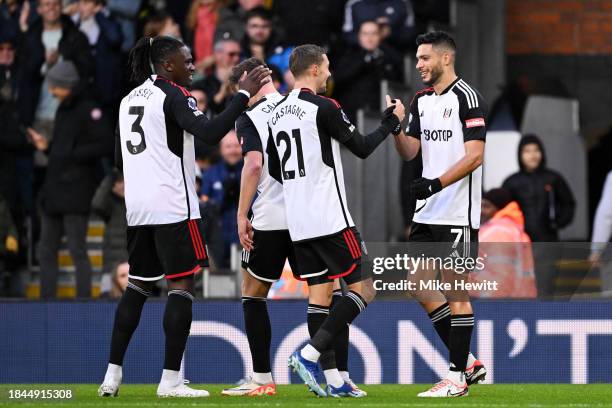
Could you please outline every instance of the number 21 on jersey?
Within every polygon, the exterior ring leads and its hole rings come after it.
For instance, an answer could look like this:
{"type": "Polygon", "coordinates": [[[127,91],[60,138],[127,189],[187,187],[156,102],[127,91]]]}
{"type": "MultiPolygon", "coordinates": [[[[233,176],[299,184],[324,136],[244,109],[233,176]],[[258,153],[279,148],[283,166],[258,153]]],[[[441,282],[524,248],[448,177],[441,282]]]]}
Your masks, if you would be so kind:
{"type": "Polygon", "coordinates": [[[284,149],[281,160],[281,171],[283,180],[290,180],[295,178],[296,171],[293,169],[288,169],[287,164],[294,151],[293,146],[295,143],[295,153],[297,156],[297,161],[299,177],[306,177],[306,171],[304,165],[304,161],[301,137],[300,129],[293,129],[291,132],[291,137],[286,131],[279,131],[273,141],[276,145],[280,155],[281,145],[284,149]]]}

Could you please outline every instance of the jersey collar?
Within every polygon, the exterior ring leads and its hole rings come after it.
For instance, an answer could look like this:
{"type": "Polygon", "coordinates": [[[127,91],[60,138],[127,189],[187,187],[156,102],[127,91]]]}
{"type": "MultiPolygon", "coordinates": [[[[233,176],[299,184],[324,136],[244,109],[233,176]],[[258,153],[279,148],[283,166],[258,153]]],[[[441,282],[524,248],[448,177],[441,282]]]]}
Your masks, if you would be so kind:
{"type": "Polygon", "coordinates": [[[447,88],[442,91],[440,95],[444,95],[445,94],[452,89],[452,87],[462,78],[458,77],[447,87],[447,88]]]}

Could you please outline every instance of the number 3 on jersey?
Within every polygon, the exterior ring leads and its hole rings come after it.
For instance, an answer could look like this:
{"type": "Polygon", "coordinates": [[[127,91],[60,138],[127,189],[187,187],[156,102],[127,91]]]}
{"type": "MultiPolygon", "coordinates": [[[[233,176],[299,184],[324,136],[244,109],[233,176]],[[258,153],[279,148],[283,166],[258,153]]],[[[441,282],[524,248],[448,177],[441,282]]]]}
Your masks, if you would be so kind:
{"type": "MultiPolygon", "coordinates": [[[[295,170],[288,170],[286,167],[287,163],[291,156],[292,152],[292,141],[290,136],[286,132],[282,131],[276,135],[275,141],[277,148],[284,144],[285,148],[281,161],[281,167],[283,180],[290,180],[295,178],[295,170]]],[[[296,146],[299,177],[305,177],[306,175],[305,171],[303,153],[300,130],[298,129],[293,129],[291,133],[296,146]]]]}
{"type": "Polygon", "coordinates": [[[135,155],[140,153],[146,149],[146,146],[144,130],[141,125],[142,120],[144,115],[144,106],[129,106],[129,114],[137,116],[134,122],[131,127],[131,132],[139,134],[141,138],[140,144],[134,145],[129,139],[126,143],[127,148],[128,152],[135,155]]]}

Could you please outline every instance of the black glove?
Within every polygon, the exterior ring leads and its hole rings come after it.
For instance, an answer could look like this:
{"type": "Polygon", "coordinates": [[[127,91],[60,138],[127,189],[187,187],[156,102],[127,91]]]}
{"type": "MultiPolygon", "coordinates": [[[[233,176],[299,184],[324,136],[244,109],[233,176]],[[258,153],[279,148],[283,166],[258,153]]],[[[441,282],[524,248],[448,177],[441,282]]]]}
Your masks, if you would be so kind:
{"type": "Polygon", "coordinates": [[[417,199],[421,200],[426,199],[442,190],[442,186],[439,178],[433,179],[433,180],[425,178],[418,178],[420,179],[413,180],[410,186],[410,193],[417,199]]]}
{"type": "Polygon", "coordinates": [[[392,105],[385,109],[382,115],[381,124],[387,128],[392,135],[398,135],[401,131],[401,124],[398,117],[393,113],[394,108],[395,110],[395,105],[392,105]]]}

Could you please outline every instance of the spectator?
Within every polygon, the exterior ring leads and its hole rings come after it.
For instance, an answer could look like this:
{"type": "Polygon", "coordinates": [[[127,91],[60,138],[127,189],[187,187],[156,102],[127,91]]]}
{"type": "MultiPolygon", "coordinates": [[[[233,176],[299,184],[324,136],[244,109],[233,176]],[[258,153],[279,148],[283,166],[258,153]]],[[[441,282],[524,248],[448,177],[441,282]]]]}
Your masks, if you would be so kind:
{"type": "Polygon", "coordinates": [[[22,123],[30,127],[35,121],[39,122],[35,126],[49,138],[52,133],[53,120],[59,103],[49,92],[45,76],[49,69],[60,60],[72,61],[78,70],[79,77],[86,81],[93,76],[95,65],[86,36],[80,32],[68,16],[61,14],[61,0],[39,0],[37,11],[40,16],[29,27],[26,22],[28,17],[20,19],[20,23],[23,34],[21,48],[28,51],[20,53],[17,65],[19,69],[18,76],[18,109],[22,123]]]}
{"type": "Polygon", "coordinates": [[[107,8],[117,20],[121,27],[121,30],[124,38],[121,47],[122,53],[128,53],[135,43],[136,41],[136,33],[135,22],[137,19],[138,13],[141,7],[142,0],[108,0],[107,4],[107,8]]]}
{"type": "Polygon", "coordinates": [[[269,11],[260,6],[249,11],[246,18],[246,32],[241,44],[243,59],[254,57],[271,65],[276,66],[281,71],[283,78],[290,75],[286,82],[293,83],[294,81],[289,69],[289,57],[293,48],[282,46],[278,40],[272,28],[272,17],[269,11]]]}
{"type": "Polygon", "coordinates": [[[31,154],[32,150],[24,134],[19,127],[18,113],[15,101],[16,86],[15,69],[15,50],[17,35],[17,29],[11,29],[10,24],[0,26],[0,121],[2,128],[0,135],[0,195],[4,196],[14,216],[18,210],[19,192],[18,178],[24,176],[16,172],[16,161],[19,156],[31,154]]]}
{"type": "Polygon", "coordinates": [[[110,276],[113,268],[119,261],[128,257],[127,250],[127,241],[126,232],[127,228],[125,198],[124,193],[124,182],[123,175],[118,171],[107,176],[102,182],[95,193],[92,202],[92,212],[102,218],[105,223],[105,228],[102,247],[103,267],[103,274],[110,276]]]}
{"type": "Polygon", "coordinates": [[[216,222],[221,228],[223,240],[223,252],[215,254],[211,247],[211,254],[217,265],[223,268],[229,267],[230,246],[238,243],[236,216],[239,196],[240,178],[242,167],[242,149],[235,132],[231,131],[220,142],[220,152],[222,161],[212,166],[203,174],[201,195],[207,207],[206,213],[211,214],[210,207],[219,215],[208,220],[204,217],[205,222],[216,222]]]}
{"type": "MultiPolygon", "coordinates": [[[[513,200],[517,201],[525,217],[525,231],[534,243],[545,242],[555,242],[559,241],[558,230],[569,224],[573,218],[575,207],[574,198],[564,178],[557,172],[547,168],[544,148],[538,137],[534,135],[526,135],[521,139],[518,149],[518,158],[520,171],[507,178],[503,184],[503,188],[509,191],[513,200]]],[[[535,244],[534,249],[534,254],[536,261],[536,277],[538,296],[545,298],[553,295],[556,271],[554,262],[560,254],[555,246],[535,244]]]]}
{"type": "Polygon", "coordinates": [[[575,200],[564,178],[558,172],[546,168],[546,158],[543,146],[539,138],[534,135],[526,135],[520,141],[518,151],[518,158],[520,171],[508,177],[503,183],[503,188],[509,191],[513,199],[517,201],[524,213],[527,233],[533,242],[555,242],[559,240],[558,230],[566,226],[572,221],[575,208],[575,200]]]}
{"type": "Polygon", "coordinates": [[[354,123],[356,111],[361,108],[365,108],[378,112],[381,108],[380,83],[382,79],[397,81],[403,81],[403,61],[402,56],[387,45],[383,44],[379,26],[375,21],[364,21],[360,27],[358,37],[358,44],[349,48],[345,55],[340,59],[334,69],[335,91],[338,100],[349,117],[354,123]]]}
{"type": "Polygon", "coordinates": [[[202,80],[194,83],[193,87],[203,89],[207,95],[208,105],[212,113],[217,114],[224,110],[226,104],[233,93],[232,92],[228,79],[232,69],[240,61],[240,44],[234,40],[221,40],[215,44],[214,50],[215,54],[215,63],[211,73],[202,80]]]}
{"type": "Polygon", "coordinates": [[[215,33],[215,43],[224,39],[233,39],[238,40],[243,38],[245,32],[246,16],[249,11],[257,7],[263,6],[265,0],[239,0],[236,2],[232,2],[219,10],[217,25],[215,33]]]}
{"type": "Polygon", "coordinates": [[[126,289],[129,281],[129,263],[125,259],[114,263],[110,268],[110,273],[103,276],[101,282],[101,289],[100,298],[120,299],[126,289]]]}
{"type": "Polygon", "coordinates": [[[0,192],[0,297],[8,296],[10,293],[11,274],[5,270],[5,262],[9,254],[16,255],[18,251],[18,241],[17,230],[14,222],[11,213],[8,203],[0,192]]]}
{"type": "Polygon", "coordinates": [[[354,0],[346,3],[343,30],[346,40],[351,44],[358,44],[358,31],[364,21],[375,21],[380,27],[382,40],[402,51],[414,48],[416,35],[414,14],[410,0],[354,0]]]}
{"type": "Polygon", "coordinates": [[[285,43],[293,45],[308,44],[317,44],[333,51],[339,44],[342,32],[342,25],[346,0],[274,0],[272,7],[273,14],[278,17],[278,23],[284,34],[285,43]]]}
{"type": "Polygon", "coordinates": [[[609,249],[606,251],[607,244],[612,236],[612,172],[609,172],[606,179],[600,201],[597,207],[593,224],[593,230],[591,242],[591,253],[589,259],[595,267],[599,268],[602,279],[602,292],[609,296],[612,295],[612,262],[603,262],[604,254],[609,255],[609,249]]]}
{"type": "Polygon", "coordinates": [[[87,37],[93,52],[96,66],[95,81],[99,100],[107,112],[114,117],[120,100],[122,68],[121,63],[121,48],[123,37],[120,24],[110,15],[108,9],[104,8],[104,0],[80,0],[77,4],[77,13],[73,15],[73,20],[79,28],[87,37]]]}
{"type": "Polygon", "coordinates": [[[68,247],[76,268],[77,297],[91,297],[91,267],[87,253],[86,238],[91,201],[97,185],[95,172],[98,158],[112,150],[112,131],[108,121],[97,104],[90,99],[92,95],[81,80],[74,63],[67,61],[59,61],[49,70],[47,77],[51,94],[61,102],[56,115],[53,139],[51,145],[45,137],[31,128],[28,131],[36,148],[41,151],[49,151],[49,164],[42,191],[42,227],[39,248],[39,258],[41,270],[41,294],[44,299],[54,298],[56,294],[58,271],[57,254],[60,244],[63,230],[67,237],[68,247]]]}
{"type": "Polygon", "coordinates": [[[149,18],[143,29],[143,35],[147,37],[166,36],[172,37],[182,41],[182,37],[179,25],[175,21],[170,14],[160,13],[149,18]]]}
{"type": "Polygon", "coordinates": [[[223,0],[192,0],[191,5],[186,20],[186,27],[192,34],[193,51],[197,70],[203,72],[214,64],[214,56],[213,52],[214,36],[217,23],[219,10],[224,6],[227,1],[223,0]]]}
{"type": "Polygon", "coordinates": [[[480,251],[479,256],[483,259],[484,269],[475,271],[470,276],[473,281],[489,281],[497,283],[497,290],[485,291],[473,291],[469,293],[474,297],[532,298],[536,297],[536,290],[533,257],[529,236],[524,232],[524,217],[516,201],[512,201],[510,195],[506,190],[500,188],[487,191],[482,197],[481,220],[481,227],[479,231],[480,251]]]}

